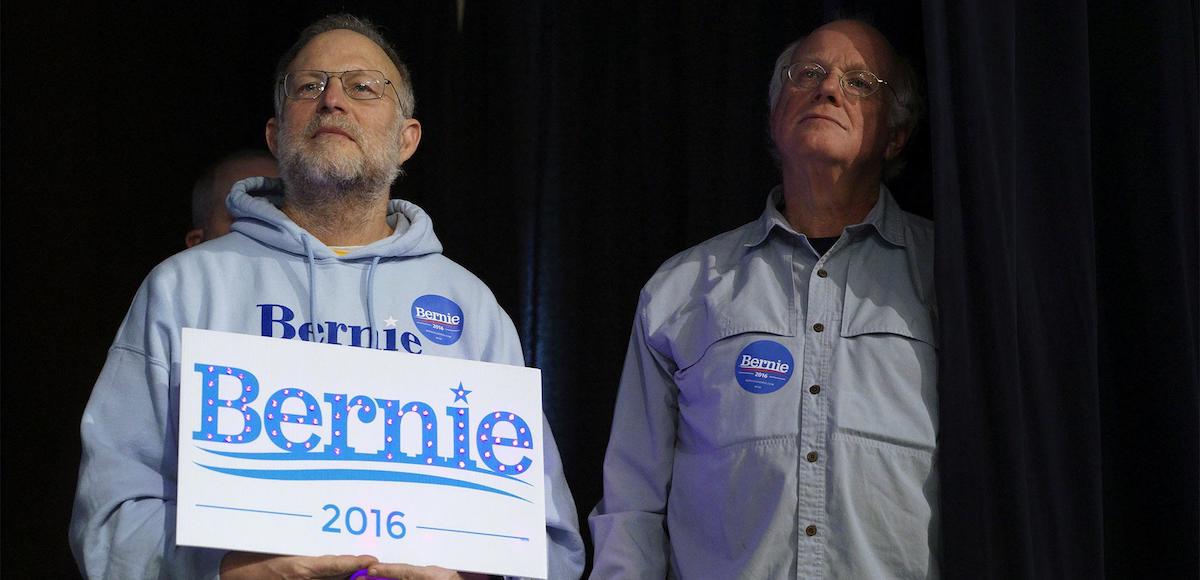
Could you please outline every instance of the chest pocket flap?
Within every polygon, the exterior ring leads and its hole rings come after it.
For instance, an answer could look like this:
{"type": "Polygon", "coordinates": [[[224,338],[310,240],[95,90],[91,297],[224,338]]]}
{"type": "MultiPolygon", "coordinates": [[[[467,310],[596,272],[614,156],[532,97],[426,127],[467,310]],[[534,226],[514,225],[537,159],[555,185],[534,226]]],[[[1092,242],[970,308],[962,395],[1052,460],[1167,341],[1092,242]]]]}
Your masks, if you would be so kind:
{"type": "Polygon", "coordinates": [[[766,275],[758,271],[759,279],[741,274],[717,281],[704,295],[702,299],[695,299],[677,311],[652,332],[651,341],[660,352],[669,353],[680,371],[689,368],[701,360],[712,345],[731,336],[756,332],[785,336],[794,336],[794,299],[790,276],[766,275]]]}
{"type": "Polygon", "coordinates": [[[905,248],[893,246],[877,246],[856,256],[848,268],[843,308],[841,336],[848,337],[877,333],[895,334],[917,340],[938,348],[938,343],[934,320],[934,307],[932,303],[932,278],[922,274],[909,258],[905,248]]]}

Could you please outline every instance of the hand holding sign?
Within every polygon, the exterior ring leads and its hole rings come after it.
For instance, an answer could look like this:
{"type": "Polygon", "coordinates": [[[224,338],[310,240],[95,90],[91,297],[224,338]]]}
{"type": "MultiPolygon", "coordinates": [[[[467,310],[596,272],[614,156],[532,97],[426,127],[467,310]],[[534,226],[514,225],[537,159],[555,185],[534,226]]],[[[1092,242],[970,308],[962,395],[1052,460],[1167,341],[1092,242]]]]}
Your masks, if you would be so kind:
{"type": "Polygon", "coordinates": [[[221,580],[250,580],[284,578],[292,578],[316,580],[330,579],[343,580],[356,571],[377,564],[377,559],[371,556],[277,556],[239,552],[230,552],[222,560],[220,574],[221,580]]]}
{"type": "Polygon", "coordinates": [[[285,578],[317,580],[488,580],[488,575],[454,571],[435,566],[414,566],[403,564],[380,564],[373,556],[281,556],[229,551],[222,561],[220,575],[223,580],[252,580],[285,578]]]}
{"type": "Polygon", "coordinates": [[[457,572],[435,566],[413,566],[402,564],[377,564],[370,567],[369,571],[363,571],[363,576],[353,575],[347,580],[488,580],[488,575],[464,572],[457,572]]]}

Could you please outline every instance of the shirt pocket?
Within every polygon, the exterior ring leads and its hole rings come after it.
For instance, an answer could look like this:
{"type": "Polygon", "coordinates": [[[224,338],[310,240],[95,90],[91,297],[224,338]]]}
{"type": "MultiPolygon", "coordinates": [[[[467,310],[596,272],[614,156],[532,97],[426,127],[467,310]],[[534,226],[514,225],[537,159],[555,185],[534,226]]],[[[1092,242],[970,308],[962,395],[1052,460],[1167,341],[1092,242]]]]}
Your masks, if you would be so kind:
{"type": "Polygon", "coordinates": [[[783,570],[795,571],[796,513],[798,500],[797,463],[799,454],[795,437],[783,437],[759,440],[706,453],[676,453],[673,463],[673,477],[667,509],[668,528],[671,532],[672,562],[681,578],[783,578],[783,570]]]}
{"type": "Polygon", "coordinates": [[[834,433],[829,441],[833,460],[849,467],[831,470],[827,493],[829,513],[846,516],[830,518],[830,537],[851,539],[845,542],[830,542],[827,556],[834,569],[857,570],[859,577],[878,578],[937,578],[936,558],[931,558],[931,546],[938,545],[938,479],[935,455],[929,451],[842,433],[834,433]]]}
{"type": "Polygon", "coordinates": [[[681,449],[696,452],[704,452],[765,438],[798,433],[800,368],[803,362],[803,336],[797,336],[788,319],[748,301],[735,301],[706,308],[704,315],[681,321],[673,333],[672,352],[676,365],[673,377],[678,388],[679,422],[678,443],[681,449]],[[766,378],[755,383],[738,375],[739,363],[746,354],[752,356],[766,378]]]}
{"type": "Polygon", "coordinates": [[[936,446],[937,420],[937,342],[931,313],[910,285],[898,284],[886,289],[886,297],[848,290],[844,302],[839,344],[836,349],[830,385],[833,389],[835,409],[833,414],[837,430],[889,443],[930,450],[936,446]]]}

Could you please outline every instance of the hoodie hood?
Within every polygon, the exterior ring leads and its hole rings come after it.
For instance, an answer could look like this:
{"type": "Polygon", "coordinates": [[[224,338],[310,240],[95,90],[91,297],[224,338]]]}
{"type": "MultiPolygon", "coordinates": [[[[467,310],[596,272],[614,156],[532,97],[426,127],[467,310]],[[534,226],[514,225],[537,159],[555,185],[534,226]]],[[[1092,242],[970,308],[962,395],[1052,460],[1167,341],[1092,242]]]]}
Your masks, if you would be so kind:
{"type": "Polygon", "coordinates": [[[311,257],[318,261],[329,259],[354,260],[359,259],[413,257],[441,253],[442,247],[433,230],[432,221],[424,210],[411,202],[395,199],[389,201],[387,220],[394,234],[339,257],[313,235],[297,225],[276,206],[283,188],[282,181],[276,178],[253,177],[236,182],[225,202],[234,220],[232,229],[267,245],[292,254],[311,257]]]}

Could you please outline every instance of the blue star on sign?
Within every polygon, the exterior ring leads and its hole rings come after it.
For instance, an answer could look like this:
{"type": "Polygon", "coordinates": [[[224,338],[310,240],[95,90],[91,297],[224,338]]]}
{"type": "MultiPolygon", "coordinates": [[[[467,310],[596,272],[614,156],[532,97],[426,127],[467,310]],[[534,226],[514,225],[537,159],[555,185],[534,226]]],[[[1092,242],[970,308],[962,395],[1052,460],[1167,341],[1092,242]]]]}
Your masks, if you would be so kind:
{"type": "Polygon", "coordinates": [[[467,396],[474,391],[465,389],[461,382],[457,388],[451,388],[450,390],[455,396],[454,402],[462,401],[469,404],[467,400],[467,396]]]}

